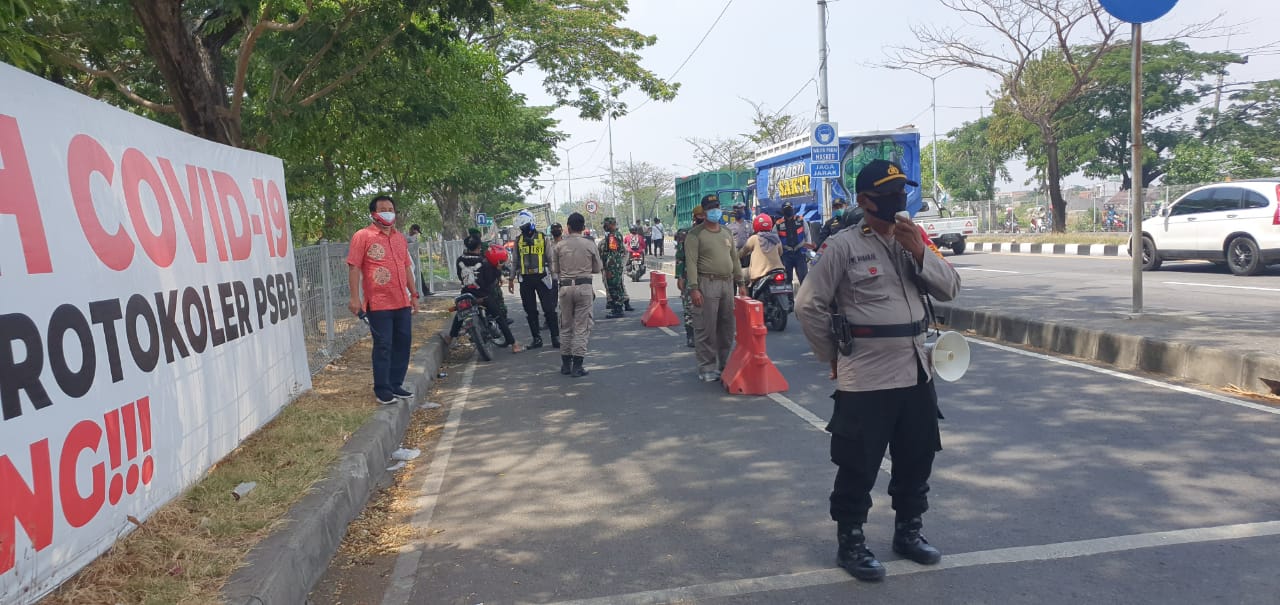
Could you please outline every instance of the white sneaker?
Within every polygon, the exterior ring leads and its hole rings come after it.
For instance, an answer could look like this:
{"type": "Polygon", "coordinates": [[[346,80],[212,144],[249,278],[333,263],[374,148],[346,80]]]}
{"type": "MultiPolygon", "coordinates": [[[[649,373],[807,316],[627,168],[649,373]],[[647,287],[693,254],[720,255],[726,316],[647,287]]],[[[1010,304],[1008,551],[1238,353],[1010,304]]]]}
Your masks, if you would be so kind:
{"type": "Polygon", "coordinates": [[[703,372],[705,373],[700,373],[699,378],[704,382],[714,382],[719,379],[715,372],[703,372]]]}
{"type": "Polygon", "coordinates": [[[386,399],[379,395],[375,395],[377,402],[381,405],[391,405],[397,403],[398,400],[394,395],[386,399]]]}

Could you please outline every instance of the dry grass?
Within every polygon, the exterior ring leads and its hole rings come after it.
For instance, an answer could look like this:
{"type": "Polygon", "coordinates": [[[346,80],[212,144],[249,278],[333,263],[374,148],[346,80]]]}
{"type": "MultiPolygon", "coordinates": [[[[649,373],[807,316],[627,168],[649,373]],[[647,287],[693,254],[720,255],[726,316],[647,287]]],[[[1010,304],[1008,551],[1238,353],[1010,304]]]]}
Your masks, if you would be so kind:
{"type": "MultiPolygon", "coordinates": [[[[204,479],[151,516],[139,528],[41,602],[52,605],[218,603],[222,586],[253,546],[271,531],[291,506],[304,496],[311,485],[323,478],[345,442],[377,409],[370,390],[370,342],[367,338],[352,346],[344,355],[313,377],[313,390],[299,397],[273,420],[211,469],[204,479]],[[235,502],[230,491],[243,481],[256,481],[258,486],[246,497],[235,502]]],[[[415,317],[415,342],[423,343],[449,319],[445,299],[426,299],[427,311],[415,317]]]]}
{"type": "Polygon", "coordinates": [[[1069,244],[1100,244],[1127,245],[1130,235],[1121,233],[1069,233],[1061,234],[1053,233],[1037,234],[1019,233],[1017,234],[987,234],[970,236],[966,240],[971,243],[1005,243],[1009,242],[1026,243],[1069,244]]]}

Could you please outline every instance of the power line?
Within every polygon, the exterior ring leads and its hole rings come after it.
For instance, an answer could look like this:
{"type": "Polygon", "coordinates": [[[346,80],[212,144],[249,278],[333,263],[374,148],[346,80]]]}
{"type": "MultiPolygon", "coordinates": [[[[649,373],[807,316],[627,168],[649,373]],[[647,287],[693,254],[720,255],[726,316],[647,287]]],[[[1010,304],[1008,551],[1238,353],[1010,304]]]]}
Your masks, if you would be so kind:
{"type": "MultiPolygon", "coordinates": [[[[714,30],[723,17],[734,0],[728,0],[714,21],[704,34],[700,40],[671,75],[666,78],[669,81],[673,79],[693,57],[714,30]]],[[[627,113],[634,113],[649,103],[653,99],[649,98],[627,113]]]]}

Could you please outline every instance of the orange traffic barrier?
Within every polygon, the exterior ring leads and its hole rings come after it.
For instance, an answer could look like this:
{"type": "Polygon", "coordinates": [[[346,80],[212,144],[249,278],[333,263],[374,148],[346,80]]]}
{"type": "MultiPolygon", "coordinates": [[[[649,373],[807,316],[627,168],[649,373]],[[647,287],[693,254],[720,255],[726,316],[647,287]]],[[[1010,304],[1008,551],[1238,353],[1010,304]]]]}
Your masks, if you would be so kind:
{"type": "Polygon", "coordinates": [[[642,324],[647,327],[667,327],[680,325],[680,321],[669,306],[666,293],[667,275],[662,272],[655,271],[650,273],[651,303],[642,317],[642,324]]]}
{"type": "Polygon", "coordinates": [[[736,296],[734,310],[736,322],[736,345],[722,373],[722,382],[728,392],[735,394],[761,395],[789,390],[788,383],[766,354],[766,335],[769,329],[764,325],[762,302],[746,297],[736,296]]]}

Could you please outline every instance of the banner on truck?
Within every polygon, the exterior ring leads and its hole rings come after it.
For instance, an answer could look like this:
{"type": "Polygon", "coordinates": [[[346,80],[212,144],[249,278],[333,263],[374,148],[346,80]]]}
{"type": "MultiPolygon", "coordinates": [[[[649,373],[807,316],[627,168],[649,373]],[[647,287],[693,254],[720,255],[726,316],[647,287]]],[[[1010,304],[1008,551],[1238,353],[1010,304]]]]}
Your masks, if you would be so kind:
{"type": "Polygon", "coordinates": [[[92,99],[0,63],[0,496],[0,603],[32,603],[88,563],[194,481],[310,385],[301,321],[282,163],[279,159],[202,140],[92,99]]]}

